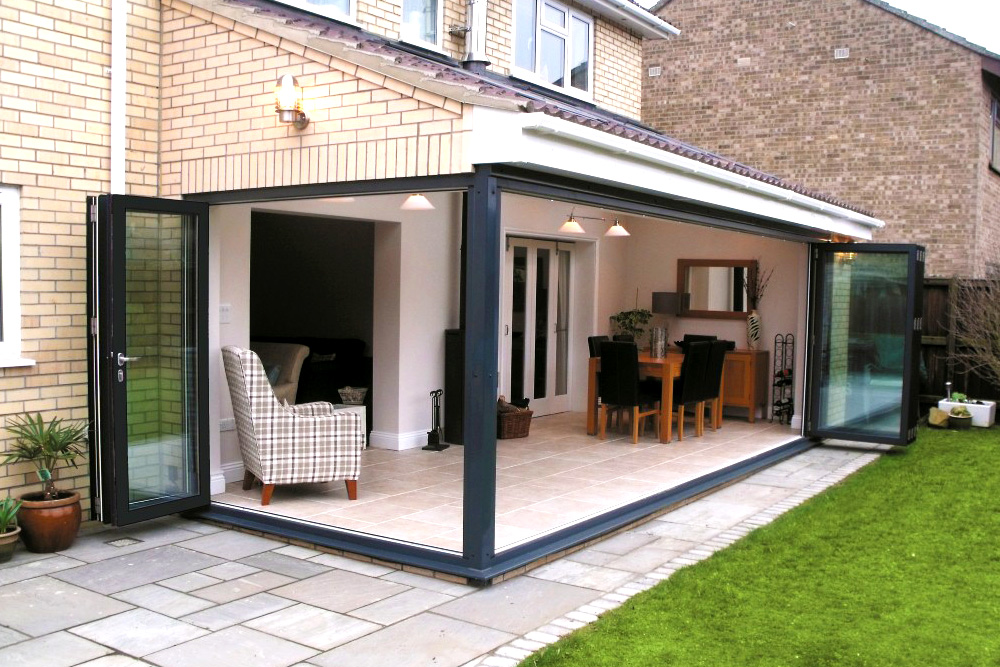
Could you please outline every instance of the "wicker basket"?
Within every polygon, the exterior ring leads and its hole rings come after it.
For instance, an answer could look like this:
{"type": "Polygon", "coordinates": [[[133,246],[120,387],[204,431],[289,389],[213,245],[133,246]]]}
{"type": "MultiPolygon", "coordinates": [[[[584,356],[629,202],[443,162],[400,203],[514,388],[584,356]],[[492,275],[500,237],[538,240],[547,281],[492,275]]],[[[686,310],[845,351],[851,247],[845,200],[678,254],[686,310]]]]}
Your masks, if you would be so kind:
{"type": "Polygon", "coordinates": [[[528,437],[533,411],[518,407],[505,402],[502,398],[498,403],[497,414],[497,439],[504,439],[528,437]]]}

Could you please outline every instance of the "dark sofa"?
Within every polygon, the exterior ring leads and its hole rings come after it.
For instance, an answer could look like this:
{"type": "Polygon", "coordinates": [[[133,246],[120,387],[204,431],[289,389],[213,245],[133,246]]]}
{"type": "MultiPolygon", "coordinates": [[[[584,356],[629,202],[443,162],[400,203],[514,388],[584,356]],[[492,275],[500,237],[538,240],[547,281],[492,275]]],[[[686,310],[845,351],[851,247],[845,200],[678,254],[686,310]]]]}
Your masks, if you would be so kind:
{"type": "Polygon", "coordinates": [[[343,403],[337,390],[346,386],[370,388],[364,400],[368,433],[372,430],[372,385],[373,371],[372,358],[365,355],[366,347],[365,341],[353,338],[281,337],[256,337],[252,339],[269,342],[296,343],[309,347],[310,353],[302,365],[295,402],[299,404],[316,401],[324,401],[332,403],[343,403]]]}

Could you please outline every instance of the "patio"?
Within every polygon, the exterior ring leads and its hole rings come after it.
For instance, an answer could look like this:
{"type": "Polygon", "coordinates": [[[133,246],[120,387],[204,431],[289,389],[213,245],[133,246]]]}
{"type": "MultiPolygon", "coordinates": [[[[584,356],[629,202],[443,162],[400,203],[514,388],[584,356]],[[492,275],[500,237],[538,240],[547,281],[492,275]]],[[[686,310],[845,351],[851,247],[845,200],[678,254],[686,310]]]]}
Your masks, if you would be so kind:
{"type": "MultiPolygon", "coordinates": [[[[533,419],[528,438],[497,441],[497,505],[496,550],[502,550],[702,476],[794,440],[799,434],[785,425],[759,420],[753,424],[738,418],[725,419],[722,428],[699,437],[688,437],[682,442],[659,443],[650,428],[635,446],[627,435],[611,431],[605,441],[584,434],[584,413],[565,413],[533,419]]],[[[260,507],[260,487],[244,492],[239,482],[227,484],[226,492],[212,497],[213,502],[458,552],[462,549],[462,503],[463,447],[454,446],[439,453],[417,449],[398,451],[371,449],[364,451],[358,501],[348,501],[343,482],[277,487],[270,506],[260,507]]]]}

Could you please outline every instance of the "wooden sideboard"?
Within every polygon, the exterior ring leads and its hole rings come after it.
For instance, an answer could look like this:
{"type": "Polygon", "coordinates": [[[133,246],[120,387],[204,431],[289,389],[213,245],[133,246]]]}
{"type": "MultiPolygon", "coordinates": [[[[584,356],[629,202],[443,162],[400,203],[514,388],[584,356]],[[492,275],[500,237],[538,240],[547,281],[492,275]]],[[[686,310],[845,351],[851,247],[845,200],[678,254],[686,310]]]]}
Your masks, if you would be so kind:
{"type": "Polygon", "coordinates": [[[766,407],[768,399],[769,375],[769,350],[736,349],[728,351],[725,358],[723,396],[723,407],[739,407],[747,409],[749,422],[754,423],[756,416],[756,407],[760,405],[762,419],[767,416],[766,407]]]}

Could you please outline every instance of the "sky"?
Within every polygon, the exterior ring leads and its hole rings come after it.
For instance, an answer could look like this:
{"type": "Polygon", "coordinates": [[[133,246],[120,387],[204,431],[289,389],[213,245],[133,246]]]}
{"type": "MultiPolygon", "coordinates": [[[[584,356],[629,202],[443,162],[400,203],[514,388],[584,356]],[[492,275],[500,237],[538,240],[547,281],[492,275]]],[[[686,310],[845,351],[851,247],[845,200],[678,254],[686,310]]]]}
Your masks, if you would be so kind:
{"type": "Polygon", "coordinates": [[[945,29],[995,53],[1000,53],[1000,0],[886,0],[891,5],[945,29]]]}

